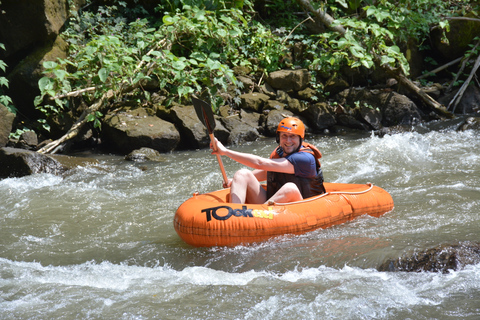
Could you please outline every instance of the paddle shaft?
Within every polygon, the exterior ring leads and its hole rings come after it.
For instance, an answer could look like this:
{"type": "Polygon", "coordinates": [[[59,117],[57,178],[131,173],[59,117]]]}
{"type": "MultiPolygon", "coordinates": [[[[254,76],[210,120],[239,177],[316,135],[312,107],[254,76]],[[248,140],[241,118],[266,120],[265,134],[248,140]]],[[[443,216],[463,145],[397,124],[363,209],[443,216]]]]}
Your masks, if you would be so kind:
{"type": "MultiPolygon", "coordinates": [[[[222,173],[224,184],[227,185],[228,181],[228,177],[227,177],[223,163],[220,155],[218,154],[216,154],[217,160],[218,162],[222,173]]],[[[214,151],[215,150],[217,150],[217,147],[215,139],[213,133],[209,133],[209,136],[213,146],[214,151]]]]}

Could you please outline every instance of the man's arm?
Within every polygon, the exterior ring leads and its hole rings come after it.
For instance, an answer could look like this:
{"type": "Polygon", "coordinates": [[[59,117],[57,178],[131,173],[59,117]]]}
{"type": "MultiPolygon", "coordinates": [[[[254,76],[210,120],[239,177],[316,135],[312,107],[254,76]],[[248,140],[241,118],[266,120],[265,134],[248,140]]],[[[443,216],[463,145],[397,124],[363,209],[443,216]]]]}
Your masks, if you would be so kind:
{"type": "MultiPolygon", "coordinates": [[[[216,144],[217,146],[217,150],[213,150],[212,154],[217,154],[224,155],[230,158],[235,161],[252,168],[265,171],[269,171],[285,173],[294,174],[294,167],[288,160],[284,158],[276,159],[263,158],[252,154],[239,152],[228,149],[225,147],[217,140],[216,144]]],[[[266,179],[266,172],[265,177],[266,179]]]]}

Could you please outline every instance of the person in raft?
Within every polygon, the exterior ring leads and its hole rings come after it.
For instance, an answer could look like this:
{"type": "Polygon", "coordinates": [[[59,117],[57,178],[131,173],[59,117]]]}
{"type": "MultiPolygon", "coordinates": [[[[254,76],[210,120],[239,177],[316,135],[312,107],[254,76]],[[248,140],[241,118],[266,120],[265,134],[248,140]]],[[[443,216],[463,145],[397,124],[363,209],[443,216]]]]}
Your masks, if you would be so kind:
{"type": "Polygon", "coordinates": [[[276,134],[276,140],[279,145],[272,153],[268,159],[251,154],[234,151],[227,148],[216,139],[216,151],[211,143],[212,153],[226,156],[255,170],[239,169],[224,187],[231,187],[231,202],[256,204],[269,203],[284,203],[298,201],[313,196],[325,193],[323,175],[320,164],[321,153],[316,147],[303,141],[305,136],[305,127],[302,121],[293,117],[288,117],[279,122],[276,134]],[[267,191],[262,187],[260,181],[267,181],[267,191]]]}

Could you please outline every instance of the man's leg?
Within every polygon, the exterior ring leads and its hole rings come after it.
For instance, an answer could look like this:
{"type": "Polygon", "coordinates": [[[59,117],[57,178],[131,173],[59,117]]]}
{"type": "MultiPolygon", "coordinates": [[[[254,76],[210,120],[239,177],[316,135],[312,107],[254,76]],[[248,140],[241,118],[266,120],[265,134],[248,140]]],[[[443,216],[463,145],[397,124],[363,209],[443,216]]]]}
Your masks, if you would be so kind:
{"type": "Polygon", "coordinates": [[[260,204],[266,202],[266,192],[257,179],[250,170],[246,169],[241,169],[235,173],[232,180],[231,189],[231,203],[243,203],[260,204]]]}
{"type": "Polygon", "coordinates": [[[303,200],[303,198],[297,186],[292,182],[288,182],[281,187],[266,203],[270,202],[279,203],[285,203],[298,201],[303,200]]]}

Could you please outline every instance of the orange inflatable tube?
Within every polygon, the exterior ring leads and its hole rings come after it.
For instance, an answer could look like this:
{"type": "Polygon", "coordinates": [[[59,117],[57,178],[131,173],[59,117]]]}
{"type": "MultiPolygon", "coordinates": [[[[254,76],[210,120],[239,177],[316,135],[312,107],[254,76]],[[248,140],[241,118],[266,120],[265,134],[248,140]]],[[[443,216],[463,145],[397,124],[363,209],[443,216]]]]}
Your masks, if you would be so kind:
{"type": "Polygon", "coordinates": [[[196,247],[229,246],[259,242],[285,234],[301,234],[321,228],[325,228],[348,221],[365,214],[377,217],[392,210],[394,206],[393,200],[390,194],[381,188],[370,184],[358,184],[324,183],[327,193],[300,201],[292,203],[267,205],[263,204],[236,204],[228,202],[230,189],[225,189],[203,194],[195,194],[177,209],[174,219],[174,227],[179,236],[187,243],[196,247]]]}

